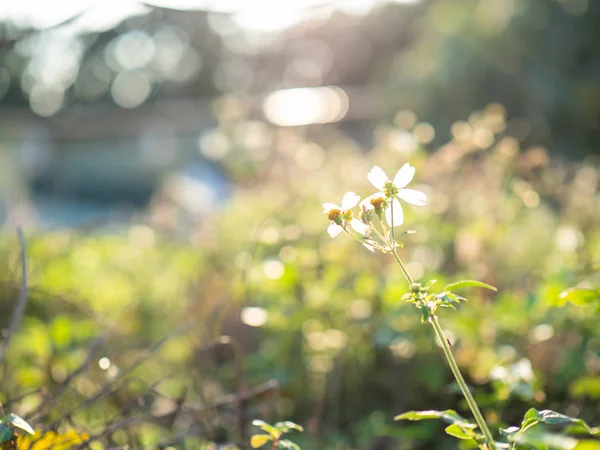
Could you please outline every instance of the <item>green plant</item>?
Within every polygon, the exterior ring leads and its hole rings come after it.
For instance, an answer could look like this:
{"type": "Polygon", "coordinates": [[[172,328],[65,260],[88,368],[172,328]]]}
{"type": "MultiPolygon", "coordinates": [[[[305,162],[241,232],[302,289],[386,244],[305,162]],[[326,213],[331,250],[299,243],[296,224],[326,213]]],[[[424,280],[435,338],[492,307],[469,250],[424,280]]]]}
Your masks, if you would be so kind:
{"type": "MultiPolygon", "coordinates": [[[[466,420],[452,410],[440,411],[412,411],[396,416],[396,420],[411,420],[440,419],[448,423],[446,433],[459,439],[469,441],[483,450],[531,448],[541,449],[552,448],[562,449],[585,448],[600,448],[600,443],[593,441],[581,441],[566,435],[552,434],[540,429],[540,425],[569,425],[567,432],[576,432],[600,437],[600,429],[591,428],[582,420],[566,416],[550,410],[538,411],[532,408],[527,412],[520,426],[499,430],[505,441],[496,441],[456,362],[450,341],[445,335],[436,311],[442,307],[455,309],[458,304],[466,299],[456,294],[455,290],[471,287],[478,287],[496,291],[495,287],[479,281],[464,280],[449,284],[439,293],[430,292],[437,280],[432,280],[425,284],[415,282],[396,251],[404,246],[396,238],[395,227],[403,225],[405,217],[399,200],[418,206],[425,206],[427,199],[425,193],[405,188],[414,177],[415,169],[407,163],[397,173],[392,182],[381,168],[374,166],[366,177],[380,191],[360,201],[360,209],[357,216],[353,209],[359,204],[360,197],[353,192],[345,193],[340,206],[332,203],[323,203],[323,211],[330,223],[328,233],[333,238],[343,232],[362,243],[368,250],[392,255],[411,289],[402,299],[416,306],[421,312],[421,322],[430,324],[463,396],[474,417],[475,423],[466,420]]],[[[589,289],[563,291],[561,298],[575,298],[586,304],[598,298],[597,290],[589,289]]],[[[409,229],[400,235],[413,234],[409,229]]]]}
{"type": "Polygon", "coordinates": [[[251,423],[260,428],[264,433],[252,435],[250,442],[252,448],[260,448],[270,443],[271,449],[285,449],[300,450],[300,447],[295,443],[287,439],[282,439],[284,435],[292,431],[303,431],[303,427],[290,421],[280,422],[271,425],[261,420],[255,420],[251,423]]]}
{"type": "MultiPolygon", "coordinates": [[[[278,412],[297,423],[311,423],[311,432],[298,436],[297,443],[306,449],[349,450],[396,440],[415,449],[446,450],[450,439],[436,420],[420,421],[404,427],[387,419],[402,411],[429,409],[454,410],[467,419],[471,417],[444,359],[431,341],[431,327],[417,326],[422,311],[399,299],[411,289],[391,256],[380,253],[366,259],[350,239],[331,239],[323,231],[321,211],[313,205],[346,190],[362,189],[361,179],[372,165],[383,166],[408,154],[428,197],[427,208],[405,208],[405,219],[418,233],[401,238],[407,246],[396,249],[416,282],[438,279],[430,294],[460,278],[478,278],[498,288],[498,295],[484,289],[460,304],[460,315],[437,309],[459,367],[494,435],[497,429],[520,424],[525,410],[551,408],[595,425],[600,417],[600,329],[589,289],[599,286],[600,230],[597,183],[600,173],[594,160],[569,162],[553,159],[540,147],[527,149],[507,131],[494,131],[495,143],[486,149],[476,147],[476,135],[498,117],[498,105],[489,105],[456,125],[473,131],[438,148],[400,149],[414,130],[384,122],[377,126],[374,147],[365,152],[338,130],[276,129],[260,122],[271,158],[253,158],[253,149],[238,140],[248,126],[260,124],[235,118],[212,131],[233,145],[220,162],[234,184],[221,209],[198,222],[175,219],[186,214],[185,209],[157,208],[142,225],[137,219],[115,232],[61,229],[28,235],[31,287],[28,304],[7,355],[0,402],[41,429],[60,423],[63,431],[71,418],[96,441],[112,448],[128,444],[134,448],[161,444],[189,448],[210,448],[210,442],[233,441],[232,422],[239,416],[220,401],[223,395],[239,392],[234,361],[220,351],[205,355],[197,368],[195,353],[226,333],[244,346],[244,378],[247,387],[275,380],[278,412]],[[165,418],[102,435],[107,420],[123,419],[123,425],[151,407],[161,411],[168,397],[177,405],[185,392],[192,404],[216,404],[208,419],[191,412],[173,424],[165,418]],[[261,312],[266,322],[250,327],[238,322],[247,310],[261,312]],[[183,324],[192,323],[194,332],[171,338],[161,347],[157,342],[183,324]],[[140,400],[125,418],[121,411],[140,400]],[[99,366],[100,359],[111,364],[107,370],[99,366]]],[[[5,329],[19,295],[19,255],[12,231],[0,233],[0,318],[5,329]]],[[[240,443],[249,438],[239,425],[240,443]]],[[[257,414],[252,402],[248,415],[257,414]]]]}
{"type": "Polygon", "coordinates": [[[0,418],[0,448],[5,449],[17,448],[17,441],[22,431],[34,436],[35,432],[29,423],[17,415],[12,413],[9,413],[0,418]]]}

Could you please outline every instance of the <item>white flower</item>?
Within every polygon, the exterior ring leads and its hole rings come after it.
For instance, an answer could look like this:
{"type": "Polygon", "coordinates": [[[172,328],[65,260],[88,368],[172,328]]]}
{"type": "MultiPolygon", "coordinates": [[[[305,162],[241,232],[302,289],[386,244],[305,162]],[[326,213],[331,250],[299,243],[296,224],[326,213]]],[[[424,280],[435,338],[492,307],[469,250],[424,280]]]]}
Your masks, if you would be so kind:
{"type": "Polygon", "coordinates": [[[375,210],[376,212],[381,210],[381,208],[385,207],[386,203],[386,198],[384,192],[378,192],[367,197],[360,202],[360,206],[362,210],[366,211],[370,211],[375,210]]]}
{"type": "Polygon", "coordinates": [[[378,166],[374,166],[368,174],[367,177],[371,184],[381,191],[373,196],[367,197],[382,196],[388,199],[392,199],[385,212],[387,221],[390,226],[399,226],[403,224],[404,217],[402,207],[398,199],[403,200],[413,205],[422,206],[426,204],[427,198],[424,193],[416,190],[405,188],[413,178],[415,173],[415,168],[406,162],[397,173],[392,181],[387,176],[383,170],[378,166]]]}
{"type": "Polygon", "coordinates": [[[331,223],[328,228],[328,232],[331,237],[334,237],[341,233],[348,224],[356,231],[364,235],[367,235],[368,225],[353,217],[352,209],[358,204],[360,197],[356,194],[352,192],[349,192],[344,195],[340,206],[332,203],[323,203],[323,213],[327,214],[328,218],[331,223]]]}

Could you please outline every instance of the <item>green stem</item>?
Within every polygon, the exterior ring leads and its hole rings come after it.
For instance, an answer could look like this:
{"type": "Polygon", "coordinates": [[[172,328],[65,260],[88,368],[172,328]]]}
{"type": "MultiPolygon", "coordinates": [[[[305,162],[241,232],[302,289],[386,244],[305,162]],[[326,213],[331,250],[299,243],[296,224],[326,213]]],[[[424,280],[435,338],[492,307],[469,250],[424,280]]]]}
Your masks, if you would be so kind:
{"type": "MultiPolygon", "coordinates": [[[[437,316],[433,313],[429,320],[443,349],[445,357],[464,396],[483,435],[489,450],[496,450],[494,440],[485,420],[462,375],[453,355],[449,344],[445,337],[437,316]]],[[[414,282],[408,273],[405,267],[396,252],[395,247],[392,247],[392,253],[398,265],[407,279],[408,283],[412,286],[414,282]]],[[[392,245],[396,244],[392,240],[392,245]]]]}
{"type": "Polygon", "coordinates": [[[430,322],[442,347],[444,354],[456,380],[471,410],[478,425],[484,436],[487,445],[490,450],[495,450],[495,445],[493,437],[478,406],[469,389],[462,375],[453,355],[449,344],[444,335],[437,316],[435,314],[430,317],[430,322]]]}
{"type": "Polygon", "coordinates": [[[391,245],[392,245],[392,253],[397,263],[402,271],[408,282],[411,288],[414,283],[414,282],[408,272],[404,265],[397,254],[394,245],[395,247],[395,241],[392,241],[391,245]]]}

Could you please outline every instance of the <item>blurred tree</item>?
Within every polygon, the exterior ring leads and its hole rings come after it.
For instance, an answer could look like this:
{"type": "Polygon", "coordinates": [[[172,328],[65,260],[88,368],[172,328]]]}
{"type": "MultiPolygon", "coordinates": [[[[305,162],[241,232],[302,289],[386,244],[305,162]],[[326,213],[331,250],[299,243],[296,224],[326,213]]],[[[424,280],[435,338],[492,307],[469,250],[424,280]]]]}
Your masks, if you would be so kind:
{"type": "Polygon", "coordinates": [[[437,129],[436,143],[446,142],[451,124],[493,101],[507,107],[510,131],[527,144],[543,145],[570,158],[599,152],[600,58],[596,49],[600,33],[595,25],[600,18],[600,3],[583,0],[533,0],[528,2],[481,0],[432,0],[406,4],[399,3],[377,4],[367,15],[354,15],[335,11],[318,15],[282,33],[260,32],[242,27],[232,15],[201,11],[181,11],[154,7],[128,18],[108,31],[87,31],[78,26],[79,17],[46,31],[19,30],[7,22],[0,27],[0,98],[4,106],[30,105],[36,113],[49,117],[64,108],[79,104],[113,103],[128,108],[166,98],[209,97],[219,93],[261,95],[272,90],[287,87],[326,85],[360,86],[364,93],[354,104],[365,109],[362,119],[390,120],[398,109],[410,109],[437,129]],[[360,105],[365,97],[374,108],[360,105]]]}

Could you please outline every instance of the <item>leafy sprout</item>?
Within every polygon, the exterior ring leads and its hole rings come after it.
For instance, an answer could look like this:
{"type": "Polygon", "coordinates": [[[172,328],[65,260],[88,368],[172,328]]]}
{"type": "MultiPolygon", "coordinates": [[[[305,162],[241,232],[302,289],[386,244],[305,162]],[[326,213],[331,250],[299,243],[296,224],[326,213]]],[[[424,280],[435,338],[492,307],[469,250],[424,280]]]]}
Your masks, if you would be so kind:
{"type": "Polygon", "coordinates": [[[300,447],[295,443],[287,439],[281,439],[284,435],[292,431],[303,432],[303,427],[291,421],[278,422],[273,425],[271,425],[261,420],[255,420],[251,423],[259,428],[265,433],[256,434],[251,437],[250,444],[252,448],[258,448],[262,447],[268,443],[271,443],[271,449],[277,449],[279,448],[284,449],[300,450],[300,447]]]}

